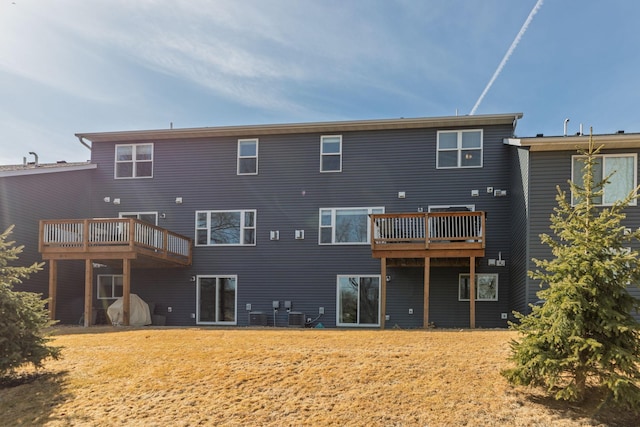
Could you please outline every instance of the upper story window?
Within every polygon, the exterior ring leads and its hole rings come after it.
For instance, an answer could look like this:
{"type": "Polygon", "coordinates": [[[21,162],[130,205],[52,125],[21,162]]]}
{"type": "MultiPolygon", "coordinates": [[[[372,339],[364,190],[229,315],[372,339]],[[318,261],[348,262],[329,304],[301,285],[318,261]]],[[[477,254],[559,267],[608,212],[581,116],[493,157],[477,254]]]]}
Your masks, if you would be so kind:
{"type": "Polygon", "coordinates": [[[238,210],[236,211],[196,211],[196,245],[201,246],[240,245],[256,245],[256,210],[238,210]]]}
{"type": "Polygon", "coordinates": [[[119,298],[123,296],[123,275],[115,275],[110,274],[106,275],[97,275],[97,299],[115,299],[119,298]]]}
{"type": "Polygon", "coordinates": [[[116,144],[115,161],[115,178],[151,178],[153,175],[153,144],[116,144]]]}
{"type": "Polygon", "coordinates": [[[369,214],[375,214],[384,213],[384,207],[364,208],[332,208],[320,209],[320,221],[319,244],[366,244],[370,243],[371,228],[369,224],[369,214]]]}
{"type": "Polygon", "coordinates": [[[321,149],[320,172],[341,172],[342,168],[342,136],[340,135],[321,136],[321,149]]]}
{"type": "MultiPolygon", "coordinates": [[[[593,169],[593,174],[594,184],[598,183],[611,174],[608,180],[609,182],[604,185],[602,195],[593,199],[594,203],[600,205],[611,205],[618,201],[623,199],[636,187],[637,177],[637,154],[612,154],[596,156],[596,163],[593,169]]],[[[581,187],[584,185],[583,180],[583,168],[585,164],[586,156],[572,156],[572,181],[577,185],[581,187]]],[[[575,195],[572,195],[572,205],[577,202],[575,195]]],[[[635,206],[637,203],[634,198],[629,204],[635,206]]]]}
{"type": "Polygon", "coordinates": [[[483,141],[483,130],[461,130],[459,131],[438,131],[437,136],[437,168],[441,169],[446,168],[467,168],[482,167],[483,141]]]}
{"type": "Polygon", "coordinates": [[[238,142],[238,149],[237,172],[238,175],[254,175],[258,173],[258,139],[240,139],[238,142]]]}

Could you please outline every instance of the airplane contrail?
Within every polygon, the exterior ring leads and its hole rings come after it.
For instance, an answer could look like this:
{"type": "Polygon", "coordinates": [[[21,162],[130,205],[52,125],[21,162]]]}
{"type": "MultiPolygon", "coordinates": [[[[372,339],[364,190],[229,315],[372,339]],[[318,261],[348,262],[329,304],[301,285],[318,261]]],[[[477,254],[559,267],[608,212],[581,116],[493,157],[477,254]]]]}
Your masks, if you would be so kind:
{"type": "Polygon", "coordinates": [[[471,110],[470,115],[474,115],[475,112],[485,96],[503,69],[506,63],[516,48],[531,22],[534,16],[542,6],[543,0],[537,0],[537,1],[521,28],[497,68],[492,77],[471,110]]]}

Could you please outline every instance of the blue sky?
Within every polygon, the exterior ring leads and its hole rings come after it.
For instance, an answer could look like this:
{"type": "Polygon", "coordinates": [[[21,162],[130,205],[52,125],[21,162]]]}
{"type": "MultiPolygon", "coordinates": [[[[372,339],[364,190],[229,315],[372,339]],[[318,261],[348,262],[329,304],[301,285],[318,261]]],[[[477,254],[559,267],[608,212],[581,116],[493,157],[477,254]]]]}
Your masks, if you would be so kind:
{"type": "MultiPolygon", "coordinates": [[[[0,0],[0,164],[17,164],[33,150],[43,162],[88,160],[90,152],[78,142],[73,133],[147,129],[203,127],[227,125],[442,116],[469,114],[537,1],[531,0],[47,0],[0,0]]],[[[564,118],[570,118],[569,134],[592,126],[595,133],[640,132],[639,114],[640,86],[640,32],[637,28],[640,2],[629,0],[588,1],[580,0],[544,0],[498,77],[474,114],[525,113],[517,128],[517,136],[562,135],[564,118]]]]}

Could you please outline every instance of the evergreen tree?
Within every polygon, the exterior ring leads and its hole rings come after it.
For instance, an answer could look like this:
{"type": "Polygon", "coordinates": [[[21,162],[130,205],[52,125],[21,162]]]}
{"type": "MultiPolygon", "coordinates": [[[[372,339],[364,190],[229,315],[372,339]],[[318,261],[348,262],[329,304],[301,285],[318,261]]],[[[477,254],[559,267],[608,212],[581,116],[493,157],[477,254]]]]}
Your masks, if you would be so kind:
{"type": "Polygon", "coordinates": [[[45,307],[46,301],[42,299],[40,294],[13,291],[13,285],[20,283],[31,274],[41,270],[42,264],[35,263],[29,267],[16,266],[12,265],[17,259],[24,246],[15,246],[15,242],[7,240],[14,226],[0,234],[0,376],[11,374],[19,367],[29,363],[39,369],[46,358],[58,359],[61,349],[47,345],[50,339],[45,336],[44,329],[53,323],[48,318],[48,313],[45,307]]]}
{"type": "Polygon", "coordinates": [[[640,325],[631,314],[639,309],[639,302],[628,293],[627,284],[638,284],[640,273],[637,250],[630,249],[631,242],[640,240],[640,229],[631,231],[623,226],[625,207],[638,198],[636,188],[623,199],[608,207],[599,207],[595,204],[601,200],[611,175],[597,182],[593,171],[601,164],[600,147],[596,149],[590,136],[588,150],[578,150],[583,155],[582,182],[569,181],[573,197],[573,205],[558,186],[557,205],[551,217],[551,228],[556,238],[546,234],[541,235],[542,242],[551,248],[553,260],[534,260],[538,269],[529,273],[530,277],[539,280],[543,289],[536,294],[545,303],[531,307],[533,311],[529,315],[515,314],[519,322],[510,325],[520,333],[519,339],[511,342],[511,359],[516,365],[502,373],[512,384],[542,386],[558,400],[583,401],[589,386],[606,392],[602,403],[609,402],[640,411],[640,325]]]}

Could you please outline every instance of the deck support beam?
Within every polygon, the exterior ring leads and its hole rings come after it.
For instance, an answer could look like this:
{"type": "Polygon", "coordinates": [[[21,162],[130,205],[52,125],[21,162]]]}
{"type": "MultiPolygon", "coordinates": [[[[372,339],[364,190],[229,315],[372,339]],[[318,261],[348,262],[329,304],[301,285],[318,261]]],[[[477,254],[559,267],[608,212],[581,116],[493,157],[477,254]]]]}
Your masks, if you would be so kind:
{"type": "Polygon", "coordinates": [[[423,318],[423,328],[429,328],[429,303],[430,281],[430,258],[425,256],[424,261],[424,287],[423,318]]]}
{"type": "Polygon", "coordinates": [[[475,289],[476,287],[475,282],[476,284],[475,275],[476,277],[475,266],[476,261],[475,257],[470,257],[470,317],[470,328],[473,329],[475,328],[475,310],[476,306],[475,301],[476,290],[475,289]]]}
{"type": "Polygon", "coordinates": [[[123,326],[129,326],[130,320],[130,295],[131,273],[131,260],[125,257],[123,260],[123,326]]]}
{"type": "Polygon", "coordinates": [[[84,318],[84,327],[88,327],[92,325],[93,313],[93,263],[91,259],[87,259],[85,262],[85,295],[84,318]]]}
{"type": "Polygon", "coordinates": [[[57,273],[57,261],[53,259],[49,261],[49,287],[48,304],[48,308],[49,320],[54,321],[56,314],[57,273]]]}
{"type": "Polygon", "coordinates": [[[386,314],[386,295],[387,279],[386,281],[387,273],[387,258],[381,258],[381,272],[380,295],[380,321],[379,321],[381,330],[385,328],[386,314]]]}

